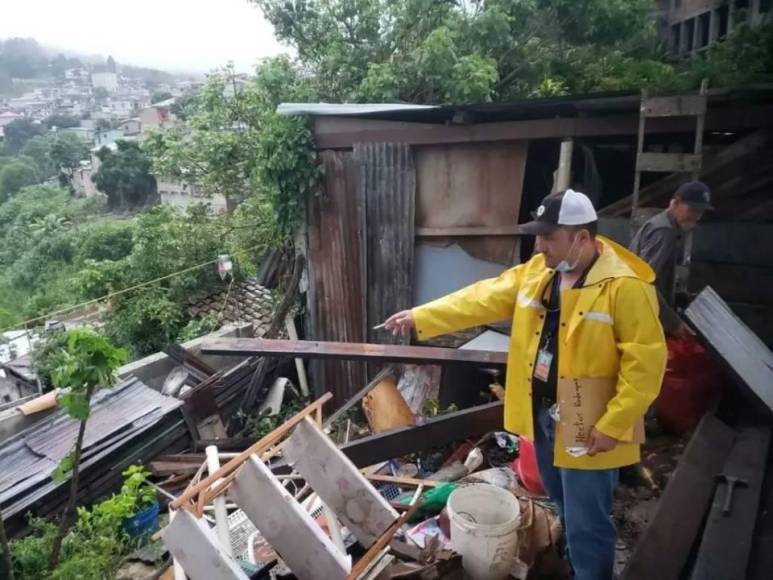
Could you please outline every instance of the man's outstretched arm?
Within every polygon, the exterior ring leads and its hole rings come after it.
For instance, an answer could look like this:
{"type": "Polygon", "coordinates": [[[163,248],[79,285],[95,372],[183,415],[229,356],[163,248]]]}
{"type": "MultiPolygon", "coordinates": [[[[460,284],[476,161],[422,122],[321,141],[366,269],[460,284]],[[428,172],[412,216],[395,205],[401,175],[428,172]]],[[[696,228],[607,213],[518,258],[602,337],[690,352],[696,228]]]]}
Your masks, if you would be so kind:
{"type": "Polygon", "coordinates": [[[481,281],[431,302],[413,309],[399,312],[391,316],[385,323],[385,328],[395,334],[408,334],[414,328],[419,339],[426,340],[441,335],[510,318],[513,314],[522,272],[522,265],[504,271],[499,277],[481,281]]]}

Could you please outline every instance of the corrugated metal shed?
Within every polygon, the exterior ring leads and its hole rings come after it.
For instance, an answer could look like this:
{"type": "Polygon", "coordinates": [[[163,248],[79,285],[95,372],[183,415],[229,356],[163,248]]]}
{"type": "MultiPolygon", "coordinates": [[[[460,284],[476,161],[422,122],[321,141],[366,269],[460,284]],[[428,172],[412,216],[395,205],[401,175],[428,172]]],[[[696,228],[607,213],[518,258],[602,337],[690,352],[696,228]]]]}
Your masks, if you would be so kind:
{"type": "MultiPolygon", "coordinates": [[[[79,426],[78,422],[70,418],[62,410],[57,412],[3,442],[0,448],[0,506],[6,518],[14,516],[61,486],[65,482],[54,482],[50,476],[60,461],[73,447],[79,426]]],[[[132,378],[111,389],[100,391],[93,398],[91,415],[87,424],[84,447],[81,462],[81,470],[100,463],[100,468],[107,471],[110,466],[101,462],[112,452],[121,447],[135,444],[142,434],[154,427],[164,418],[182,405],[181,401],[163,395],[132,378]]]]}
{"type": "Polygon", "coordinates": [[[395,337],[385,331],[373,331],[372,327],[384,321],[389,315],[412,306],[412,297],[414,266],[414,240],[416,176],[412,151],[408,146],[400,144],[370,143],[355,145],[354,155],[360,166],[360,183],[365,203],[366,243],[365,259],[367,308],[367,336],[371,343],[405,343],[407,338],[395,337]]]}
{"type": "MultiPolygon", "coordinates": [[[[311,325],[314,339],[349,342],[365,342],[365,301],[363,259],[363,237],[364,209],[358,182],[359,177],[358,168],[351,152],[326,151],[320,156],[325,170],[323,194],[309,201],[307,220],[309,279],[309,298],[311,325]]],[[[366,381],[364,364],[346,361],[313,361],[312,367],[318,391],[331,391],[339,404],[348,397],[352,385],[364,385],[366,381]]]]}

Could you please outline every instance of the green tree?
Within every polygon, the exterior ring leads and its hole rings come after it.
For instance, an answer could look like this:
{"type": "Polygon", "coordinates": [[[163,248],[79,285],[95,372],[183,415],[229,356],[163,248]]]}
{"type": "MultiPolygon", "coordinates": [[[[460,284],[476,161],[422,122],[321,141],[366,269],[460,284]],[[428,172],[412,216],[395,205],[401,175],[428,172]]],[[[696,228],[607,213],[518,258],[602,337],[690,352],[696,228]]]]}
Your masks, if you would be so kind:
{"type": "Polygon", "coordinates": [[[80,119],[71,115],[61,114],[54,114],[43,120],[43,124],[50,129],[55,127],[61,129],[81,126],[80,125],[80,119]]]}
{"type": "Polygon", "coordinates": [[[62,541],[70,525],[70,516],[74,511],[77,498],[80,468],[80,460],[87,421],[90,413],[91,398],[96,390],[111,387],[116,379],[116,369],[126,360],[127,356],[124,350],[116,348],[105,339],[91,330],[79,329],[68,332],[66,346],[60,353],[57,368],[52,377],[55,386],[69,389],[60,397],[59,404],[70,416],[80,422],[79,429],[73,452],[64,459],[57,470],[60,476],[72,471],[69,499],[62,514],[57,532],[53,540],[49,567],[54,570],[58,566],[62,541]]]}
{"type": "Polygon", "coordinates": [[[162,101],[165,101],[172,98],[172,94],[167,91],[156,91],[151,94],[151,103],[158,103],[162,101]]]}
{"type": "Polygon", "coordinates": [[[51,158],[51,150],[52,138],[48,135],[38,135],[29,140],[21,151],[21,154],[33,160],[41,178],[44,180],[56,175],[59,170],[51,158]]]}
{"type": "Polygon", "coordinates": [[[33,166],[27,163],[17,161],[4,166],[0,171],[0,203],[6,200],[24,187],[35,184],[39,181],[39,177],[37,169],[33,166]]]}
{"type": "Polygon", "coordinates": [[[156,182],[151,172],[151,163],[137,143],[128,141],[118,141],[116,152],[104,147],[97,153],[101,163],[99,169],[92,178],[97,188],[108,196],[108,203],[111,208],[130,208],[139,207],[148,203],[156,193],[156,182]]]}
{"type": "Polygon", "coordinates": [[[75,135],[70,133],[63,133],[56,136],[52,141],[50,149],[50,158],[52,163],[58,168],[60,181],[63,186],[70,186],[74,172],[80,165],[81,161],[88,158],[89,154],[88,146],[75,135]]]}
{"type": "Polygon", "coordinates": [[[228,67],[211,76],[196,100],[184,127],[154,133],[143,145],[152,159],[156,174],[195,183],[210,193],[220,192],[230,198],[240,200],[256,195],[270,202],[276,213],[276,219],[286,236],[292,230],[305,197],[315,192],[320,171],[316,163],[311,132],[305,120],[276,114],[276,106],[283,100],[303,101],[315,98],[314,89],[290,59],[282,57],[265,61],[258,68],[255,80],[239,90],[226,91],[227,87],[236,87],[233,68],[228,67]]]}
{"type": "Polygon", "coordinates": [[[17,119],[6,125],[3,129],[6,149],[12,154],[18,154],[29,140],[38,135],[44,134],[46,130],[44,126],[27,119],[17,119]]]}
{"type": "MultiPolygon", "coordinates": [[[[400,100],[425,103],[444,103],[501,100],[540,94],[545,91],[575,92],[602,88],[584,80],[584,68],[605,55],[612,55],[604,67],[606,75],[622,75],[632,63],[643,69],[645,64],[663,62],[652,17],[652,0],[491,0],[484,2],[436,2],[432,0],[407,0],[398,3],[385,0],[309,0],[298,4],[276,0],[255,0],[274,26],[279,39],[294,47],[303,66],[311,71],[323,100],[400,100]]],[[[628,75],[629,88],[640,86],[649,79],[628,75]]],[[[674,79],[673,67],[665,66],[656,73],[674,79]]]]}

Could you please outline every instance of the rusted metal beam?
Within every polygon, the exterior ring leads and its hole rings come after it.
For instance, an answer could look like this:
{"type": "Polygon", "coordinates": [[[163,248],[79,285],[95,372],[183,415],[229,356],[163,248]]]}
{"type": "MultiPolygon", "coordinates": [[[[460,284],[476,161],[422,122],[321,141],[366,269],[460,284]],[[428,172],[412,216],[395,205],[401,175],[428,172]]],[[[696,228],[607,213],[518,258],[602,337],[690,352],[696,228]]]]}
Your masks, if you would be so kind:
{"type": "Polygon", "coordinates": [[[382,361],[406,363],[442,364],[447,363],[466,363],[500,367],[506,364],[507,353],[418,346],[389,345],[335,342],[297,341],[243,338],[214,338],[203,342],[202,353],[232,356],[290,356],[296,358],[321,359],[360,360],[375,362],[382,361]]]}

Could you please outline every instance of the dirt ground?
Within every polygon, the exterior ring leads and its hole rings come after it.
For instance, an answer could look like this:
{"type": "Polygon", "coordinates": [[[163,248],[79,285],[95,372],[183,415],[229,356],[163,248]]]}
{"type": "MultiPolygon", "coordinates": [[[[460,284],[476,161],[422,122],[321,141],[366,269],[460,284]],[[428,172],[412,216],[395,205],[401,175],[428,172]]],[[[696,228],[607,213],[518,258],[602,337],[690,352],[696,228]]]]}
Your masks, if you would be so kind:
{"type": "Polygon", "coordinates": [[[635,545],[657,508],[658,501],[684,450],[689,435],[676,436],[663,433],[653,433],[648,436],[647,443],[642,451],[642,464],[638,484],[630,485],[625,476],[621,477],[622,483],[617,490],[615,500],[615,517],[618,528],[618,536],[616,572],[620,573],[629,559],[635,545]]]}

